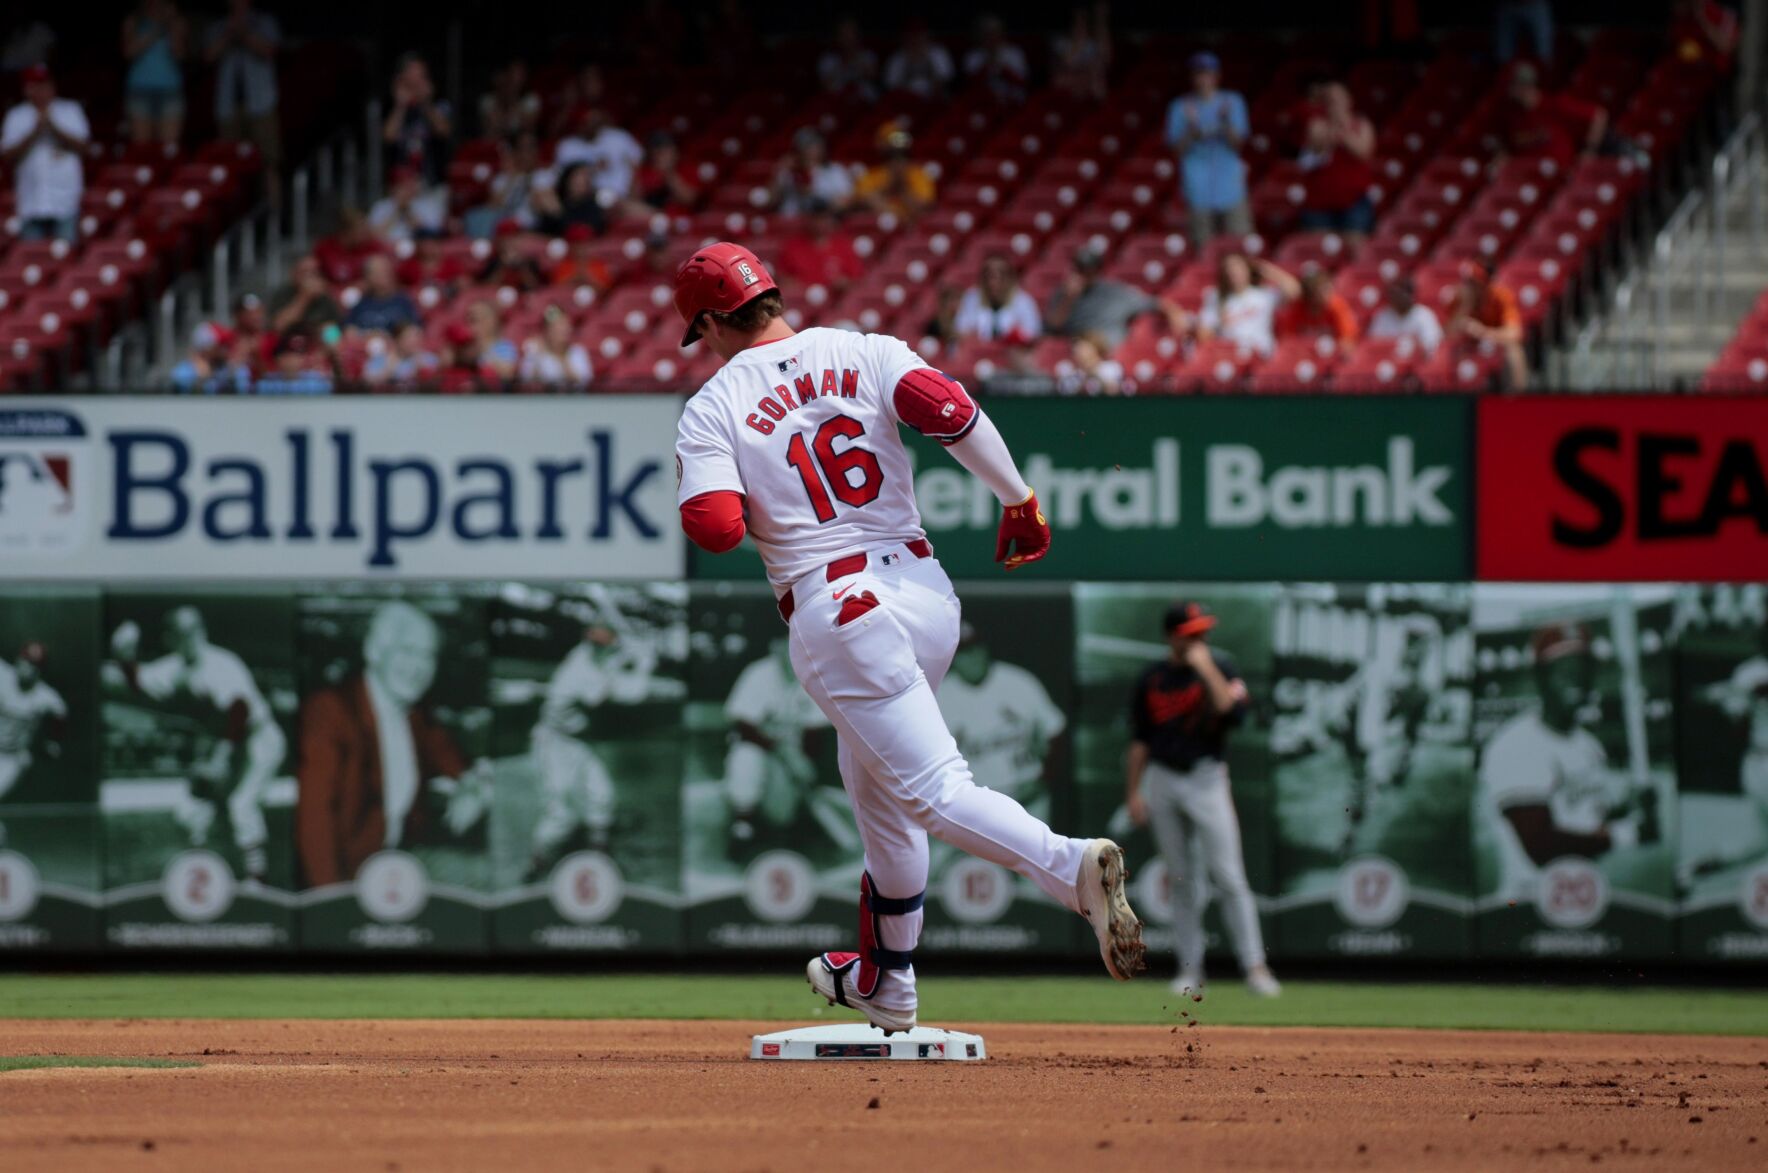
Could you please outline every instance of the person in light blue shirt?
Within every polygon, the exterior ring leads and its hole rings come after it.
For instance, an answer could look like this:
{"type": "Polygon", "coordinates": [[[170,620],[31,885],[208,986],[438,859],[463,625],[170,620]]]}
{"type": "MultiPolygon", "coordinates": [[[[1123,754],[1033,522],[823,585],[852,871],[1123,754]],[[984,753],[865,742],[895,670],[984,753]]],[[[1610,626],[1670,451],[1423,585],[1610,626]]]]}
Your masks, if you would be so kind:
{"type": "Polygon", "coordinates": [[[1218,233],[1243,235],[1251,231],[1244,163],[1238,151],[1250,132],[1246,103],[1240,93],[1220,89],[1220,61],[1213,53],[1201,52],[1191,57],[1192,91],[1173,100],[1167,112],[1165,140],[1179,157],[1182,190],[1191,214],[1193,244],[1200,248],[1218,233]]]}
{"type": "Polygon", "coordinates": [[[181,61],[186,53],[188,36],[187,23],[172,0],[143,0],[138,10],[125,19],[123,30],[123,53],[129,64],[124,87],[130,137],[136,143],[158,142],[176,144],[180,140],[185,111],[181,61]]]}

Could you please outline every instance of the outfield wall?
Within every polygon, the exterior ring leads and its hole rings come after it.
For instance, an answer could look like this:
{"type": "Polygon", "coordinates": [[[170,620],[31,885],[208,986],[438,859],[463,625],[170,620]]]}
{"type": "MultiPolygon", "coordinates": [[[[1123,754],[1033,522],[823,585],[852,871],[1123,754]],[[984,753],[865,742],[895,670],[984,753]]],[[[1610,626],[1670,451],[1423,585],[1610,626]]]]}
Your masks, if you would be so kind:
{"type": "MultiPolygon", "coordinates": [[[[850,945],[859,860],[826,729],[777,656],[783,630],[752,553],[691,558],[675,525],[670,476],[674,397],[521,400],[13,400],[0,421],[0,950],[722,953],[850,945]],[[25,690],[23,661],[40,658],[42,686],[25,690]]],[[[1762,960],[1768,946],[1768,399],[1404,398],[991,402],[1057,528],[1055,556],[1005,580],[991,564],[995,506],[933,446],[915,442],[917,497],[976,633],[940,699],[982,782],[1013,793],[1061,828],[1123,837],[1157,944],[1164,942],[1165,875],[1120,807],[1129,682],[1160,651],[1159,612],[1177,594],[1209,601],[1255,700],[1230,759],[1253,883],[1276,956],[1762,960]],[[1588,634],[1593,667],[1571,740],[1541,735],[1535,633],[1569,623],[1588,634]],[[1558,828],[1613,833],[1595,857],[1534,858],[1496,811],[1519,794],[1543,794],[1558,828]]],[[[930,952],[1083,952],[1081,925],[999,870],[937,850],[925,942],[930,952]]]]}

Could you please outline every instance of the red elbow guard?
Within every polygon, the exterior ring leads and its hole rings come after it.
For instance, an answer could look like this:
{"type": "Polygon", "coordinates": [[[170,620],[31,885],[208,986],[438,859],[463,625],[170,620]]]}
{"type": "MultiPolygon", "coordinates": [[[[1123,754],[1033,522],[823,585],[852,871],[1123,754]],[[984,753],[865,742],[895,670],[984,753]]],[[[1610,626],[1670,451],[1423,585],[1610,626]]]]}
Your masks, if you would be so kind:
{"type": "Polygon", "coordinates": [[[976,405],[960,383],[931,368],[918,368],[903,376],[894,390],[894,406],[899,419],[919,433],[949,445],[963,438],[975,424],[978,417],[976,405]]]}
{"type": "Polygon", "coordinates": [[[743,516],[744,497],[735,491],[720,490],[701,494],[682,504],[680,510],[683,530],[696,545],[712,553],[723,553],[735,548],[745,535],[746,528],[743,516]]]}

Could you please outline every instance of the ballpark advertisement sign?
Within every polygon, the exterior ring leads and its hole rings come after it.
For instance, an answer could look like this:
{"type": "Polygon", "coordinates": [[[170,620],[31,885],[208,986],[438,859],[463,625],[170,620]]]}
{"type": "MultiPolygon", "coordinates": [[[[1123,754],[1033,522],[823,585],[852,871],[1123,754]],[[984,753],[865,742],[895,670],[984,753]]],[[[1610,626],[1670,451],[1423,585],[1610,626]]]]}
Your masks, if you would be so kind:
{"type": "MultiPolygon", "coordinates": [[[[1106,405],[1084,400],[989,400],[988,410],[1013,448],[1056,533],[1051,557],[1018,573],[1050,579],[1231,579],[1453,580],[1467,577],[1472,492],[1467,457],[1472,407],[1460,399],[1133,399],[1106,405]]],[[[999,508],[990,493],[935,444],[910,437],[922,520],[946,569],[956,577],[990,576],[999,508]]],[[[760,578],[759,562],[746,544],[746,555],[695,556],[698,577],[760,578]]]]}
{"type": "Polygon", "coordinates": [[[1482,399],[1478,411],[1478,574],[1481,579],[1523,581],[1741,581],[1768,578],[1768,400],[1758,398],[1569,397],[1529,399],[1482,399]]]}
{"type": "Polygon", "coordinates": [[[678,404],[670,398],[508,400],[191,400],[150,398],[19,400],[0,410],[0,563],[10,579],[455,579],[484,577],[490,558],[499,574],[547,579],[677,577],[683,548],[668,468],[678,404]]]}

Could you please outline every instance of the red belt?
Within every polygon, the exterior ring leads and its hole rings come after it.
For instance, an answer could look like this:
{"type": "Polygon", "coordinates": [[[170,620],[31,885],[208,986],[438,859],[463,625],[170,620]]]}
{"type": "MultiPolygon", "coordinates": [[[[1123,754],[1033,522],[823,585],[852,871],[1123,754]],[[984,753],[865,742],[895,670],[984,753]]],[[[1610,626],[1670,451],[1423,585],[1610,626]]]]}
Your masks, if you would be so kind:
{"type": "MultiPolygon", "coordinates": [[[[842,578],[863,572],[867,568],[869,555],[863,552],[850,555],[833,561],[826,566],[825,581],[834,582],[842,578]]],[[[932,558],[933,548],[926,539],[914,539],[904,544],[906,548],[919,559],[932,558]]],[[[789,622],[795,610],[795,599],[793,593],[789,590],[777,600],[777,606],[782,619],[789,622]]]]}

